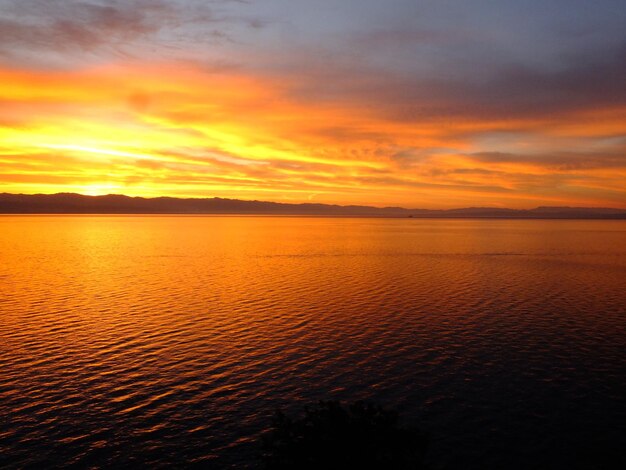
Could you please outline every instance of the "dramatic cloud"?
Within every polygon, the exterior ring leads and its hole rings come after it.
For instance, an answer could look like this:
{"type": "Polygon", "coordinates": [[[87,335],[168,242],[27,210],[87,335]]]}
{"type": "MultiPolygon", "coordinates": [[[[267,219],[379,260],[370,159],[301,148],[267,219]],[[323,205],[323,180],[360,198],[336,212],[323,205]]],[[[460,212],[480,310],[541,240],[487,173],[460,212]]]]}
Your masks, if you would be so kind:
{"type": "Polygon", "coordinates": [[[599,6],[591,13],[584,2],[571,2],[564,17],[538,3],[535,14],[509,2],[469,7],[465,2],[389,2],[321,2],[314,7],[307,2],[169,1],[0,1],[0,191],[31,192],[73,191],[94,194],[116,192],[137,195],[215,196],[279,200],[440,207],[479,205],[522,207],[556,204],[626,206],[626,87],[626,36],[619,26],[622,14],[599,6]]]}

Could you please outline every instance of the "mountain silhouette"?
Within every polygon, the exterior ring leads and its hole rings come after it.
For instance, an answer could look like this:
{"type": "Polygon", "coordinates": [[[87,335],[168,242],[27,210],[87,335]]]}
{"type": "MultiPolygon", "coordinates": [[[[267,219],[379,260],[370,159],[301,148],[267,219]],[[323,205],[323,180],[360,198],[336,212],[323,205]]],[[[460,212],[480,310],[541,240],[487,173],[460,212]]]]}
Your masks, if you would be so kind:
{"type": "Polygon", "coordinates": [[[71,193],[45,194],[18,194],[0,193],[0,213],[9,214],[244,214],[277,215],[350,216],[405,217],[426,218],[521,218],[544,219],[626,219],[626,209],[570,207],[539,207],[532,209],[516,209],[477,207],[444,210],[410,209],[399,207],[377,207],[354,205],[339,205],[306,203],[296,204],[216,198],[182,198],[164,197],[148,198],[119,195],[89,196],[71,193]]]}

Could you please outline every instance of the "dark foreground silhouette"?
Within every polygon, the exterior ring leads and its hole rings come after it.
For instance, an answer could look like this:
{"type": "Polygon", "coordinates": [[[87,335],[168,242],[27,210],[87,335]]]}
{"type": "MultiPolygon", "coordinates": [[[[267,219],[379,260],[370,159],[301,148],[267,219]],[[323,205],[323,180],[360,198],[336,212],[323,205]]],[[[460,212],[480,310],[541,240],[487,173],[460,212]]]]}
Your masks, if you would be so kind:
{"type": "Polygon", "coordinates": [[[278,410],[273,419],[271,432],[264,438],[262,459],[267,470],[308,469],[425,469],[424,460],[427,441],[425,435],[417,429],[400,427],[397,413],[372,403],[358,402],[345,406],[335,401],[321,401],[317,405],[305,408],[304,416],[293,419],[278,410]]]}

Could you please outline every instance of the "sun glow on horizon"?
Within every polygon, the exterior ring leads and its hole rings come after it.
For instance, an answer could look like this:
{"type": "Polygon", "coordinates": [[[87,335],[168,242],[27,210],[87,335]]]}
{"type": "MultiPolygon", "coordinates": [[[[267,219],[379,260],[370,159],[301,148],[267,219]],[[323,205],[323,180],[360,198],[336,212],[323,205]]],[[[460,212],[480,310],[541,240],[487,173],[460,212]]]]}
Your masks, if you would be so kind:
{"type": "MultiPolygon", "coordinates": [[[[335,54],[323,55],[316,47],[295,49],[286,44],[275,50],[270,42],[251,51],[245,44],[220,45],[223,56],[206,59],[193,41],[181,46],[188,54],[173,58],[157,47],[162,54],[147,54],[154,46],[137,31],[136,48],[145,54],[108,54],[106,34],[100,44],[91,46],[92,36],[82,38],[96,51],[88,57],[21,39],[35,53],[42,48],[41,59],[69,60],[61,65],[35,65],[0,54],[0,191],[28,193],[78,192],[92,194],[108,188],[127,195],[243,198],[306,203],[314,193],[316,202],[438,208],[482,206],[525,208],[541,205],[569,205],[626,207],[626,128],[626,104],[618,97],[605,97],[613,84],[599,82],[598,89],[572,68],[571,73],[524,69],[503,72],[499,66],[486,64],[484,80],[449,73],[460,64],[430,64],[447,79],[432,79],[427,68],[405,69],[405,61],[379,63],[355,44],[353,56],[346,55],[338,44],[335,54]],[[594,93],[581,93],[585,85],[594,93]]],[[[362,36],[376,52],[392,42],[400,55],[410,50],[411,34],[362,36]]],[[[433,45],[447,52],[449,45],[433,37],[433,45]]],[[[605,68],[615,67],[610,56],[605,68]]]]}

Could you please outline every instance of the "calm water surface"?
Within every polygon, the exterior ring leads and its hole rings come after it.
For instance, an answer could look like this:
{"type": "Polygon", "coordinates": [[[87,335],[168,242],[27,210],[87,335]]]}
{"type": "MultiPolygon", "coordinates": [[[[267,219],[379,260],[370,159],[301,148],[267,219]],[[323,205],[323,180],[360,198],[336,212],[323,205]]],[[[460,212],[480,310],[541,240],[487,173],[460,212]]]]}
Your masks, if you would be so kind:
{"type": "Polygon", "coordinates": [[[292,410],[317,399],[372,399],[398,409],[407,423],[418,424],[431,435],[430,458],[434,469],[537,468],[624,468],[626,414],[626,221],[512,221],[256,217],[4,216],[0,218],[0,467],[192,465],[209,468],[250,468],[257,450],[257,440],[277,405],[292,410]]]}

